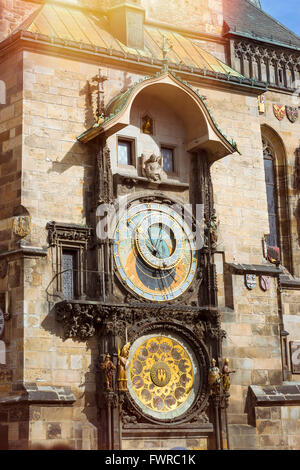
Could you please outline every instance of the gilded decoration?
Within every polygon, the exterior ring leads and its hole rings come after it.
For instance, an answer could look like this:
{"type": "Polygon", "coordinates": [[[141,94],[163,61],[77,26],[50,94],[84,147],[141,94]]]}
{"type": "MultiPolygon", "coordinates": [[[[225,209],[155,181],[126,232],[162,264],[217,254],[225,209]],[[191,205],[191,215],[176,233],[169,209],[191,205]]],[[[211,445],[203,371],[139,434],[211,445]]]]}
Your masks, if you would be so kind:
{"type": "Polygon", "coordinates": [[[119,391],[127,391],[127,372],[126,370],[127,366],[127,362],[129,354],[130,347],[130,343],[128,343],[122,348],[123,349],[118,351],[118,387],[119,391]]]}
{"type": "Polygon", "coordinates": [[[153,122],[152,118],[151,118],[147,115],[148,116],[144,116],[142,120],[143,122],[142,126],[142,130],[144,134],[153,135],[153,122]]]}
{"type": "Polygon", "coordinates": [[[286,114],[286,109],[285,105],[275,104],[273,104],[273,111],[276,118],[280,121],[281,121],[285,118],[286,114]]]}
{"type": "Polygon", "coordinates": [[[231,370],[229,366],[229,358],[225,358],[224,363],[222,370],[222,375],[223,389],[225,393],[229,393],[230,387],[231,387],[230,374],[234,374],[236,372],[235,370],[231,370]]]}
{"type": "Polygon", "coordinates": [[[29,216],[17,216],[13,218],[13,230],[14,234],[20,237],[25,237],[30,233],[31,229],[31,217],[29,216]]]}
{"type": "Polygon", "coordinates": [[[189,354],[183,345],[173,338],[165,336],[154,336],[143,342],[136,350],[130,363],[130,379],[134,398],[147,409],[150,415],[152,410],[163,414],[171,411],[178,410],[187,402],[193,388],[194,382],[194,373],[192,360],[189,354]]]}

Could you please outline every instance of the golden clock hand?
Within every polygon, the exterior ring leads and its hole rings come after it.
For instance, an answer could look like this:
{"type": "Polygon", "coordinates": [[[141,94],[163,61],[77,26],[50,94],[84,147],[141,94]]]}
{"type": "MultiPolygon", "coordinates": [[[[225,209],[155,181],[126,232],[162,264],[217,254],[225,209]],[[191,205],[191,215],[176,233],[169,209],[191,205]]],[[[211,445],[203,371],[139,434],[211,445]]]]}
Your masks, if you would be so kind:
{"type": "MultiPolygon", "coordinates": [[[[144,229],[141,226],[137,227],[137,225],[132,221],[134,220],[130,219],[128,221],[129,225],[131,223],[133,223],[134,227],[134,230],[135,228],[136,232],[143,233],[145,237],[146,241],[147,240],[147,236],[145,232],[144,233],[144,229]]],[[[150,240],[148,240],[153,249],[154,249],[155,253],[157,253],[157,248],[152,244],[150,240]]]]}
{"type": "Polygon", "coordinates": [[[146,243],[149,242],[153,249],[156,254],[158,250],[157,249],[151,242],[144,231],[145,230],[141,227],[138,227],[137,230],[139,233],[143,233],[145,237],[146,243]]]}

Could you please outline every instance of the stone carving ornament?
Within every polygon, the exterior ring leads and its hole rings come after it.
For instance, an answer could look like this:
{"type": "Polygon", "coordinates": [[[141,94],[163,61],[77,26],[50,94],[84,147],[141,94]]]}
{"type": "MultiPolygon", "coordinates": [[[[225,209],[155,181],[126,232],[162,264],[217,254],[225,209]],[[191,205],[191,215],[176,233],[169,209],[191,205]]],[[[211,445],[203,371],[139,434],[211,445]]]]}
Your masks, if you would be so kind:
{"type": "Polygon", "coordinates": [[[245,274],[245,284],[248,290],[254,290],[257,284],[257,279],[255,274],[245,274]]]}
{"type": "Polygon", "coordinates": [[[13,229],[13,233],[17,236],[23,238],[27,236],[30,233],[31,229],[31,217],[29,216],[25,216],[21,215],[23,216],[17,216],[13,218],[13,223],[12,227],[13,229]]]}
{"type": "Polygon", "coordinates": [[[291,123],[295,123],[297,121],[299,113],[298,111],[298,107],[288,106],[286,104],[286,113],[287,117],[291,123]]]}
{"type": "Polygon", "coordinates": [[[95,335],[96,330],[95,326],[97,322],[93,313],[93,306],[89,305],[72,304],[67,302],[63,302],[56,305],[56,313],[58,321],[63,322],[64,332],[65,338],[75,338],[80,340],[85,341],[95,335]]]}
{"type": "Polygon", "coordinates": [[[149,159],[146,160],[146,158],[143,154],[141,157],[142,171],[142,175],[146,177],[149,181],[158,182],[164,181],[167,177],[167,176],[162,167],[162,158],[163,157],[152,154],[149,159]]]}
{"type": "MultiPolygon", "coordinates": [[[[245,40],[243,41],[238,40],[234,42],[235,56],[240,59],[242,63],[247,59],[252,66],[256,62],[258,66],[258,74],[262,75],[262,65],[265,65],[266,69],[269,69],[268,77],[270,77],[270,66],[277,68],[282,70],[282,74],[285,88],[294,88],[294,78],[297,74],[300,63],[300,56],[298,52],[291,54],[289,51],[277,48],[275,49],[271,46],[258,46],[245,40]],[[291,81],[288,81],[288,71],[290,71],[291,81]]],[[[261,75],[259,79],[263,79],[261,75]]]]}

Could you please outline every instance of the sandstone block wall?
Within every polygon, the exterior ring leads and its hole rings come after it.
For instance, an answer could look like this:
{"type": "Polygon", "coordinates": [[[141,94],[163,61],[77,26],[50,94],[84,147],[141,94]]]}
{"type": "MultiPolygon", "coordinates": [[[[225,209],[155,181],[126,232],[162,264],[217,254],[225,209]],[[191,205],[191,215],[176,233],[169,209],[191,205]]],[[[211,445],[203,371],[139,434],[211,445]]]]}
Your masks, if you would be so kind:
{"type": "Polygon", "coordinates": [[[280,384],[282,379],[281,352],[279,329],[279,321],[277,305],[276,284],[276,279],[272,281],[271,289],[264,293],[257,284],[254,290],[250,291],[245,287],[244,275],[234,275],[232,281],[233,296],[234,302],[233,309],[224,310],[223,317],[223,326],[227,336],[223,344],[223,356],[231,359],[231,368],[237,371],[231,377],[231,398],[228,412],[229,422],[238,424],[243,423],[248,424],[248,416],[245,406],[249,385],[270,385],[280,384]]]}
{"type": "Polygon", "coordinates": [[[14,32],[27,17],[31,14],[38,9],[39,5],[29,0],[1,0],[0,11],[0,41],[6,38],[10,33],[14,32]]]}
{"type": "Polygon", "coordinates": [[[162,2],[158,0],[142,0],[142,4],[146,10],[146,17],[150,19],[171,24],[178,28],[187,28],[193,31],[197,31],[216,34],[220,34],[222,32],[223,22],[223,4],[222,0],[178,0],[174,1],[168,0],[162,2]],[[193,15],[188,14],[193,10],[193,15]]]}
{"type": "MultiPolygon", "coordinates": [[[[21,191],[22,125],[22,115],[23,111],[22,94],[23,80],[22,67],[23,65],[22,54],[19,53],[7,58],[0,63],[0,78],[1,90],[0,113],[0,153],[1,157],[0,162],[0,219],[3,220],[9,218],[13,215],[14,209],[20,204],[21,196],[21,191]]],[[[0,233],[0,249],[8,249],[8,243],[10,239],[10,234],[6,233],[0,233]]]]}
{"type": "Polygon", "coordinates": [[[256,425],[258,442],[259,447],[265,450],[298,450],[300,446],[300,439],[299,435],[300,429],[300,406],[277,406],[275,407],[257,407],[255,410],[256,425]]]}

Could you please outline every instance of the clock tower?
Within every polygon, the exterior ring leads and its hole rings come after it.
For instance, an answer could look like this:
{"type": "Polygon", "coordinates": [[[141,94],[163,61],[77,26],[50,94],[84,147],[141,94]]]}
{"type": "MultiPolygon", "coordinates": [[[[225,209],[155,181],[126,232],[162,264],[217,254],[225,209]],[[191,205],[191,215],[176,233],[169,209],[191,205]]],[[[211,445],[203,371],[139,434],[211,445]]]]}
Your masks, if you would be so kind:
{"type": "Polygon", "coordinates": [[[89,321],[98,336],[99,356],[102,372],[98,374],[97,391],[100,421],[104,427],[99,447],[107,449],[138,449],[142,440],[162,439],[164,449],[169,449],[174,439],[185,448],[192,439],[197,448],[207,448],[210,441],[216,439],[214,431],[217,426],[217,447],[221,440],[219,421],[221,417],[221,404],[213,399],[208,378],[213,358],[221,359],[221,344],[224,333],[221,329],[217,301],[214,256],[217,239],[217,226],[210,175],[210,165],[216,160],[236,151],[235,143],[222,134],[199,91],[163,68],[163,72],[153,77],[143,78],[111,100],[96,124],[78,137],[79,141],[86,145],[94,144],[97,152],[95,167],[95,203],[93,211],[97,237],[95,244],[97,255],[96,268],[99,273],[100,301],[89,303],[85,301],[63,302],[56,305],[58,319],[66,325],[76,321],[78,308],[88,310],[89,321]]]}

